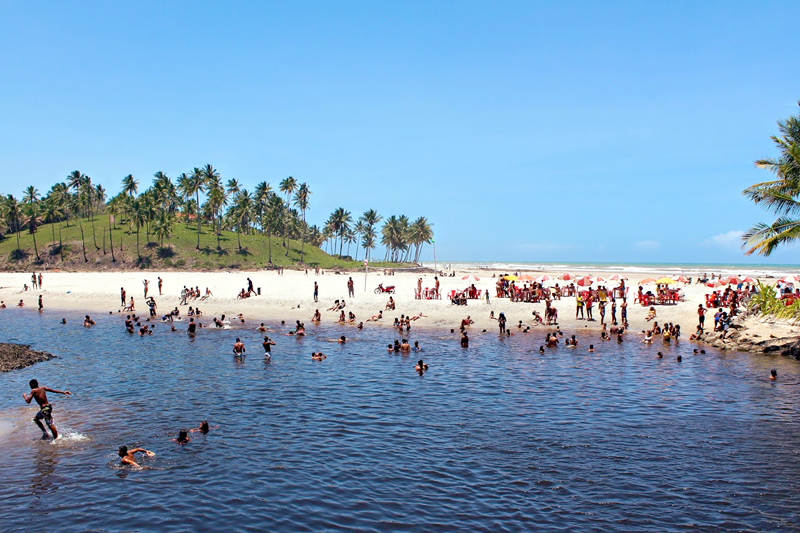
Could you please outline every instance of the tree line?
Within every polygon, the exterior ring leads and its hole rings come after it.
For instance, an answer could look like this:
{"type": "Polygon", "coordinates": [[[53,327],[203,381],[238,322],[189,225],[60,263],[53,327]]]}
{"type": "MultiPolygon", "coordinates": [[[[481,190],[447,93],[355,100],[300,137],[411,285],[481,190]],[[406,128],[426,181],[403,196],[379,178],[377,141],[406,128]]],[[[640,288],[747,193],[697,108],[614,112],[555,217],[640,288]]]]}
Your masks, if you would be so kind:
{"type": "MultiPolygon", "coordinates": [[[[27,187],[20,199],[9,193],[0,200],[0,235],[16,234],[17,256],[21,258],[20,235],[24,230],[31,234],[37,261],[41,258],[35,234],[42,224],[51,224],[52,242],[56,242],[56,226],[74,221],[80,227],[84,260],[88,237],[84,235],[83,219],[87,219],[93,245],[98,251],[98,224],[105,252],[105,230],[112,239],[111,229],[121,226],[131,234],[135,233],[137,259],[142,260],[140,238],[142,231],[148,244],[152,235],[161,250],[168,248],[176,224],[183,223],[197,229],[196,249],[200,250],[200,238],[204,226],[215,234],[219,251],[222,231],[236,232],[238,249],[242,252],[241,235],[261,235],[268,240],[269,262],[272,263],[272,238],[279,238],[288,258],[290,239],[301,240],[300,258],[304,261],[306,243],[320,248],[327,245],[329,255],[350,256],[350,245],[355,245],[355,260],[361,247],[367,260],[379,242],[387,249],[384,260],[395,262],[418,262],[423,245],[433,241],[432,227],[424,216],[412,222],[406,215],[383,217],[371,208],[354,221],[353,215],[343,208],[335,209],[323,226],[309,225],[306,219],[312,193],[308,184],[289,177],[281,180],[276,191],[266,180],[257,184],[252,193],[233,178],[224,183],[219,171],[209,164],[179,175],[175,181],[162,172],[156,172],[150,186],[140,192],[140,182],[130,174],[122,178],[120,191],[110,198],[102,185],[94,184],[91,177],[76,170],[43,195],[33,186],[27,187]]],[[[111,241],[112,261],[115,246],[111,241]]]]}

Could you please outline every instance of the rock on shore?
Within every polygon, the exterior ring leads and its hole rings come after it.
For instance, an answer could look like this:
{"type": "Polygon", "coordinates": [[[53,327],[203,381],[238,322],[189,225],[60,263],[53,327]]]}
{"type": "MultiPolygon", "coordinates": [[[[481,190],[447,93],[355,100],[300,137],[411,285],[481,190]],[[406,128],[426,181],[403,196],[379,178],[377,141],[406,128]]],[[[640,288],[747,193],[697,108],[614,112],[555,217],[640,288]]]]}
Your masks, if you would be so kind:
{"type": "Polygon", "coordinates": [[[0,343],[0,372],[6,372],[27,367],[36,363],[49,360],[55,358],[55,356],[46,352],[31,350],[29,345],[12,344],[0,343]]]}
{"type": "Polygon", "coordinates": [[[800,359],[800,326],[792,322],[766,317],[755,317],[751,316],[746,318],[740,327],[730,330],[723,340],[721,332],[709,332],[702,341],[720,349],[747,351],[757,353],[775,353],[800,359]]]}

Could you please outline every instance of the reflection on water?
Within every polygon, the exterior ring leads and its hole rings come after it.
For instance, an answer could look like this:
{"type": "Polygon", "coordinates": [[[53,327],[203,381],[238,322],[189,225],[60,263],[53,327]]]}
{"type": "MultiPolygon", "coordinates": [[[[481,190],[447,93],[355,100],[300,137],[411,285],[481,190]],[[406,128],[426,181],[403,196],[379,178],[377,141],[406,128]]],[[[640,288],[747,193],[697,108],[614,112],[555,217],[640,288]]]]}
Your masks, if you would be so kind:
{"type": "Polygon", "coordinates": [[[269,361],[260,352],[261,335],[252,330],[201,330],[195,339],[160,326],[152,337],[127,336],[118,317],[100,317],[95,328],[80,328],[77,317],[64,327],[48,314],[8,313],[0,341],[22,341],[55,352],[60,358],[0,376],[0,418],[18,421],[12,433],[0,441],[0,522],[5,530],[22,530],[43,516],[67,531],[131,529],[145,531],[240,530],[483,531],[579,530],[584,531],[774,530],[798,528],[800,466],[797,457],[800,367],[785,358],[711,352],[693,357],[690,344],[646,347],[630,339],[621,346],[579,336],[583,347],[538,353],[544,330],[499,340],[495,333],[473,334],[470,349],[461,350],[457,335],[413,329],[409,341],[420,341],[424,352],[403,357],[385,352],[395,331],[327,326],[312,327],[305,339],[290,337],[276,325],[270,335],[277,343],[269,361]],[[33,377],[49,387],[72,390],[73,397],[53,396],[55,422],[64,437],[55,442],[38,440],[39,432],[31,421],[36,409],[22,404],[21,395],[33,377]],[[141,470],[120,467],[116,451],[120,444],[154,450],[158,456],[143,461],[141,470]],[[219,426],[206,435],[194,433],[185,447],[171,442],[180,428],[196,428],[202,419],[219,426]],[[230,349],[237,335],[247,344],[248,356],[235,359],[230,349]],[[422,378],[413,368],[419,357],[431,366],[422,378]],[[349,340],[346,346],[327,341],[345,333],[349,340]],[[311,361],[310,352],[323,350],[325,361],[311,361]],[[778,369],[778,382],[767,380],[770,368],[778,369]],[[590,341],[599,349],[595,354],[585,352],[590,341]]]}

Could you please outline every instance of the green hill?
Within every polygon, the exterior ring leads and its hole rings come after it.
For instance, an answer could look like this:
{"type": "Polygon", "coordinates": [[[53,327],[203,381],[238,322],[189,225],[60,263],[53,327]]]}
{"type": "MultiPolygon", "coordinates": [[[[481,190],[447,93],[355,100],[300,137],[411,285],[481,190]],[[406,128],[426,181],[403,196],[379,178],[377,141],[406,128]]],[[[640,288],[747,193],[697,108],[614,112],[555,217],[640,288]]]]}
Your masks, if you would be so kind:
{"type": "MultiPolygon", "coordinates": [[[[119,270],[136,268],[151,269],[213,270],[224,269],[257,269],[267,267],[270,257],[273,265],[291,268],[310,267],[351,269],[361,267],[364,262],[330,256],[319,248],[305,242],[303,263],[301,263],[301,240],[289,240],[288,255],[281,236],[271,236],[271,255],[269,238],[258,234],[240,235],[241,251],[236,232],[222,231],[219,250],[215,232],[205,225],[200,235],[200,250],[197,250],[197,226],[189,227],[182,223],[174,224],[172,237],[160,247],[152,233],[148,234],[145,226],[140,229],[138,253],[136,232],[122,226],[110,224],[106,216],[95,216],[94,226],[89,219],[73,219],[67,223],[46,224],[39,227],[35,235],[39,258],[37,261],[33,235],[24,230],[19,235],[19,250],[16,233],[6,233],[0,242],[0,269],[17,271],[50,268],[63,268],[67,270],[119,270]]],[[[386,263],[374,263],[375,267],[390,267],[399,265],[386,263]]]]}

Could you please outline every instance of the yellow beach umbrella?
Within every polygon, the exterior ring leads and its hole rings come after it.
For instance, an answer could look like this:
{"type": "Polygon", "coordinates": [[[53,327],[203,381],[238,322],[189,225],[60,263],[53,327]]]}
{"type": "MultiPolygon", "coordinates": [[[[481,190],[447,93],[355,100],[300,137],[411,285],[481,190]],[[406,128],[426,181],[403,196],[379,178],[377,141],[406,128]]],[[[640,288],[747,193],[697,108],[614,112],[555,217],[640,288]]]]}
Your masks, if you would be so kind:
{"type": "Polygon", "coordinates": [[[656,280],[657,285],[658,284],[676,284],[677,282],[671,278],[665,276],[656,280]]]}
{"type": "Polygon", "coordinates": [[[518,280],[518,277],[514,275],[507,275],[502,278],[508,281],[514,281],[518,280]]]}

